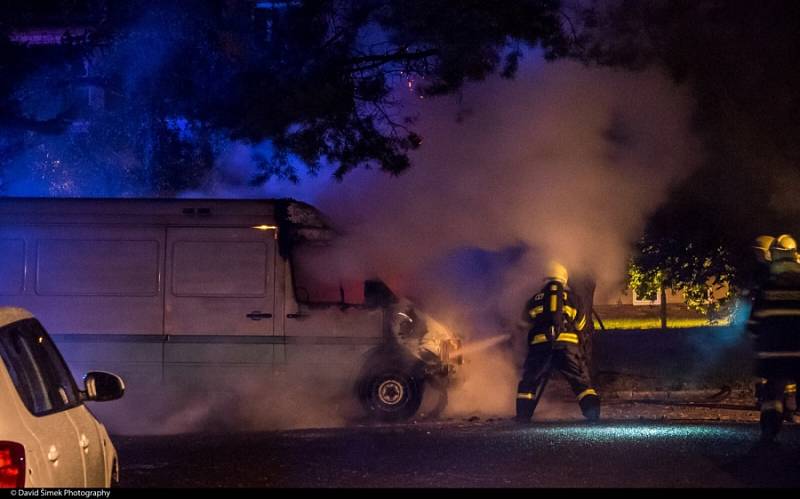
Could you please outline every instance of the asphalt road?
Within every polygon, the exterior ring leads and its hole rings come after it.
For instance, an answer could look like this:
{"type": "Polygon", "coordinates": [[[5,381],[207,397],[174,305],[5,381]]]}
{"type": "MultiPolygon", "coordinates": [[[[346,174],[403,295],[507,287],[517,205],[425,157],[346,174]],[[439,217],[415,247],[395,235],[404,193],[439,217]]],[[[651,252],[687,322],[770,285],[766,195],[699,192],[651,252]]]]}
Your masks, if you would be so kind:
{"type": "Polygon", "coordinates": [[[789,425],[783,428],[777,446],[757,446],[759,432],[757,422],[668,421],[611,420],[594,425],[578,421],[551,421],[522,426],[507,420],[433,422],[390,426],[364,426],[347,428],[228,434],[196,434],[172,436],[118,437],[114,439],[121,457],[121,487],[218,487],[518,487],[800,487],[800,425],[789,425]]]}

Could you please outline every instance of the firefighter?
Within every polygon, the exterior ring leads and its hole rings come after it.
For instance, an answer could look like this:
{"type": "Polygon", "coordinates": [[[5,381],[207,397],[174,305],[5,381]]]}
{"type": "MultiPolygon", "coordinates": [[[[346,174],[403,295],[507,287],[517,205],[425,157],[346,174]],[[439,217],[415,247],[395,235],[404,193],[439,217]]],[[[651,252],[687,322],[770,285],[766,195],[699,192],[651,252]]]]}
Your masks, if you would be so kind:
{"type": "MultiPolygon", "coordinates": [[[[771,253],[773,246],[776,242],[776,238],[772,236],[763,235],[757,237],[753,247],[758,265],[756,277],[757,288],[761,287],[768,281],[769,277],[770,264],[772,260],[771,253]]],[[[800,407],[798,403],[798,396],[796,382],[791,382],[784,387],[784,420],[788,422],[795,422],[795,417],[800,407]]],[[[756,383],[754,392],[759,407],[765,400],[767,382],[767,378],[760,378],[756,383]]],[[[756,294],[746,292],[746,296],[756,294]]],[[[784,236],[783,243],[788,242],[784,236]]]]}
{"type": "Polygon", "coordinates": [[[774,240],[770,248],[769,276],[757,293],[749,322],[750,330],[755,340],[756,375],[765,379],[760,405],[760,420],[762,441],[773,441],[779,432],[784,418],[787,385],[792,385],[800,374],[800,264],[798,260],[797,245],[793,237],[785,233],[774,240]]]}
{"type": "Polygon", "coordinates": [[[581,347],[587,324],[588,318],[578,297],[567,287],[568,273],[564,266],[552,261],[547,268],[544,287],[526,303],[523,313],[528,330],[528,352],[521,381],[518,386],[515,420],[529,423],[552,370],[559,370],[570,384],[584,416],[591,421],[599,420],[600,413],[600,399],[591,382],[587,360],[581,347]]]}

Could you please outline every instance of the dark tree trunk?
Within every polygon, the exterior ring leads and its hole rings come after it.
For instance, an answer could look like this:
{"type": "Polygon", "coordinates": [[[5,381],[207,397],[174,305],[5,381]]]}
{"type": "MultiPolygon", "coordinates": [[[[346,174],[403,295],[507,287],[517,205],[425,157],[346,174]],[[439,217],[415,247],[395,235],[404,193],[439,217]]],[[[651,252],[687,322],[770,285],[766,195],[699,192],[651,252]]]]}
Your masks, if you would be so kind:
{"type": "Polygon", "coordinates": [[[667,304],[666,289],[663,283],[660,288],[660,301],[661,299],[660,307],[660,311],[661,329],[666,331],[667,327],[667,304]]]}

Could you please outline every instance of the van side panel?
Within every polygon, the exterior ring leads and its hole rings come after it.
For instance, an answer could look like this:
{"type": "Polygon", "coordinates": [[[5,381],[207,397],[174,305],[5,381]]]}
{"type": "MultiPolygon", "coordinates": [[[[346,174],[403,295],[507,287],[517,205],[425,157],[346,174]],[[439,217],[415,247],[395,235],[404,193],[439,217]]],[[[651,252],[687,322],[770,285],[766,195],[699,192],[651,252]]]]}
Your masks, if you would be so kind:
{"type": "Polygon", "coordinates": [[[26,242],[22,234],[14,234],[6,230],[0,230],[0,301],[4,296],[13,295],[20,295],[24,292],[25,276],[25,256],[26,242]]]}
{"type": "Polygon", "coordinates": [[[0,304],[24,307],[34,313],[51,333],[68,363],[74,377],[79,381],[88,370],[104,370],[118,373],[135,392],[144,384],[161,384],[163,376],[163,324],[165,228],[111,224],[33,224],[25,225],[5,224],[0,229],[0,304]]]}
{"type": "Polygon", "coordinates": [[[166,325],[165,330],[168,335],[273,335],[273,324],[275,273],[275,245],[274,232],[245,228],[218,228],[185,227],[167,229],[167,240],[169,256],[167,266],[167,288],[165,314],[166,325]]]}
{"type": "Polygon", "coordinates": [[[0,229],[0,248],[6,248],[0,259],[3,280],[1,301],[30,309],[47,328],[59,334],[163,334],[163,299],[162,294],[163,256],[165,237],[164,229],[145,227],[122,227],[110,225],[90,226],[7,226],[0,229]]]}

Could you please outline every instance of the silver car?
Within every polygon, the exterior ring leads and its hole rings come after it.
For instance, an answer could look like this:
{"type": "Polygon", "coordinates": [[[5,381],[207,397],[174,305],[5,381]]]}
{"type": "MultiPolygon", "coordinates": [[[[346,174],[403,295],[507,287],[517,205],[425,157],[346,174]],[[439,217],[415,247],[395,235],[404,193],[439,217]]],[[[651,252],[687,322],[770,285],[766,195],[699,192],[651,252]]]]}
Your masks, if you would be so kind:
{"type": "Polygon", "coordinates": [[[42,325],[26,310],[19,308],[0,308],[0,409],[0,488],[45,487],[108,487],[118,480],[118,464],[117,453],[105,428],[86,407],[84,402],[111,400],[121,397],[124,391],[124,382],[117,376],[103,372],[90,372],[84,378],[84,390],[79,390],[61,355],[42,325]]]}

